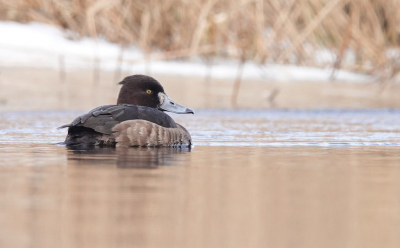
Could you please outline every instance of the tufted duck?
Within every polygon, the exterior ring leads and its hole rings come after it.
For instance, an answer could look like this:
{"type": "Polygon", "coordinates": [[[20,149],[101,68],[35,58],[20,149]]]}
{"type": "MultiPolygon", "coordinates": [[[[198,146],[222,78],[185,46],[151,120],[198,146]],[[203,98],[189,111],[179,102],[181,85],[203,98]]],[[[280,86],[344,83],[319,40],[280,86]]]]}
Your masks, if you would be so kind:
{"type": "Polygon", "coordinates": [[[59,127],[64,128],[68,127],[68,134],[65,141],[66,146],[79,145],[117,146],[173,146],[171,147],[191,146],[192,142],[189,132],[182,126],[177,123],[168,115],[163,112],[167,111],[180,114],[194,114],[192,110],[176,103],[167,96],[162,86],[158,81],[151,77],[143,75],[135,75],[127,77],[120,82],[122,86],[117,101],[117,105],[107,105],[98,107],[85,114],[78,117],[71,123],[59,127]]]}

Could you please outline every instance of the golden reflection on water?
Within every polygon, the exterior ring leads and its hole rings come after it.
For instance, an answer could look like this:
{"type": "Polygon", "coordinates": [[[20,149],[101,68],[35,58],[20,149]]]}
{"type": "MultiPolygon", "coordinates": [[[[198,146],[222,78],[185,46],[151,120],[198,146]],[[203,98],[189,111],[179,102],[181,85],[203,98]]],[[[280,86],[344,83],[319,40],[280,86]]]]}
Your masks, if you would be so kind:
{"type": "Polygon", "coordinates": [[[198,146],[191,150],[165,149],[142,149],[128,148],[116,149],[68,150],[64,146],[40,145],[22,145],[13,148],[8,145],[1,145],[0,180],[0,247],[189,247],[400,247],[400,151],[398,147],[225,147],[198,146]],[[20,153],[13,153],[17,147],[20,153]]]}

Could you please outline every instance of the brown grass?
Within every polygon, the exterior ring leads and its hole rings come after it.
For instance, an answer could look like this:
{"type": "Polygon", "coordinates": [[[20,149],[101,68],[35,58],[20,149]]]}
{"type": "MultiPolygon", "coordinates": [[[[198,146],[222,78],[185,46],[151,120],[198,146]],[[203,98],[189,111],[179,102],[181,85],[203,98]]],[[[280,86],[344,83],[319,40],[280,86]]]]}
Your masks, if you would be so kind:
{"type": "Polygon", "coordinates": [[[150,58],[167,59],[202,55],[206,57],[217,55],[234,58],[244,61],[284,63],[295,63],[304,65],[325,66],[316,63],[314,55],[305,45],[315,49],[328,48],[336,54],[336,62],[330,66],[358,71],[377,72],[389,80],[400,69],[396,62],[397,58],[388,57],[385,52],[387,48],[398,48],[400,41],[400,0],[394,0],[181,0],[12,0],[0,0],[0,19],[22,22],[36,21],[58,25],[76,32],[82,36],[103,37],[122,45],[135,44],[148,53],[150,58]],[[342,64],[345,52],[349,48],[355,52],[356,60],[355,64],[342,64]]]}

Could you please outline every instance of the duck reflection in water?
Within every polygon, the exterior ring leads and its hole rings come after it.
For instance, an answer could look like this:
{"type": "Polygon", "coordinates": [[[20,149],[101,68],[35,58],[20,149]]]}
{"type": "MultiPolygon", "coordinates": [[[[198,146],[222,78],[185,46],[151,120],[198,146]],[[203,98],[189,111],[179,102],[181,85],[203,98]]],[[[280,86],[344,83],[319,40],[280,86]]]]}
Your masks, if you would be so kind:
{"type": "Polygon", "coordinates": [[[140,147],[136,148],[128,147],[118,147],[120,148],[105,147],[101,148],[93,146],[69,146],[67,156],[68,160],[77,164],[87,166],[102,166],[115,165],[119,168],[157,168],[158,166],[179,165],[183,163],[188,154],[191,150],[190,148],[183,148],[173,149],[166,147],[155,148],[151,147],[140,147]]]}

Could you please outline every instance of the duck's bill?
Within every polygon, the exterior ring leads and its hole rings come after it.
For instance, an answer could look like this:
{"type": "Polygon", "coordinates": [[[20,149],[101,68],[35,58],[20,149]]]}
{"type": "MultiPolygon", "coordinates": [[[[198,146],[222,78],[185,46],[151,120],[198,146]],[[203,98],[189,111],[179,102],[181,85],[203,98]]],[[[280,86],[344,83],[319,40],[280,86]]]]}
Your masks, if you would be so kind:
{"type": "Polygon", "coordinates": [[[191,110],[191,109],[178,104],[169,98],[166,94],[161,93],[159,94],[160,102],[162,103],[159,107],[160,110],[180,114],[194,114],[193,110],[191,110]]]}

